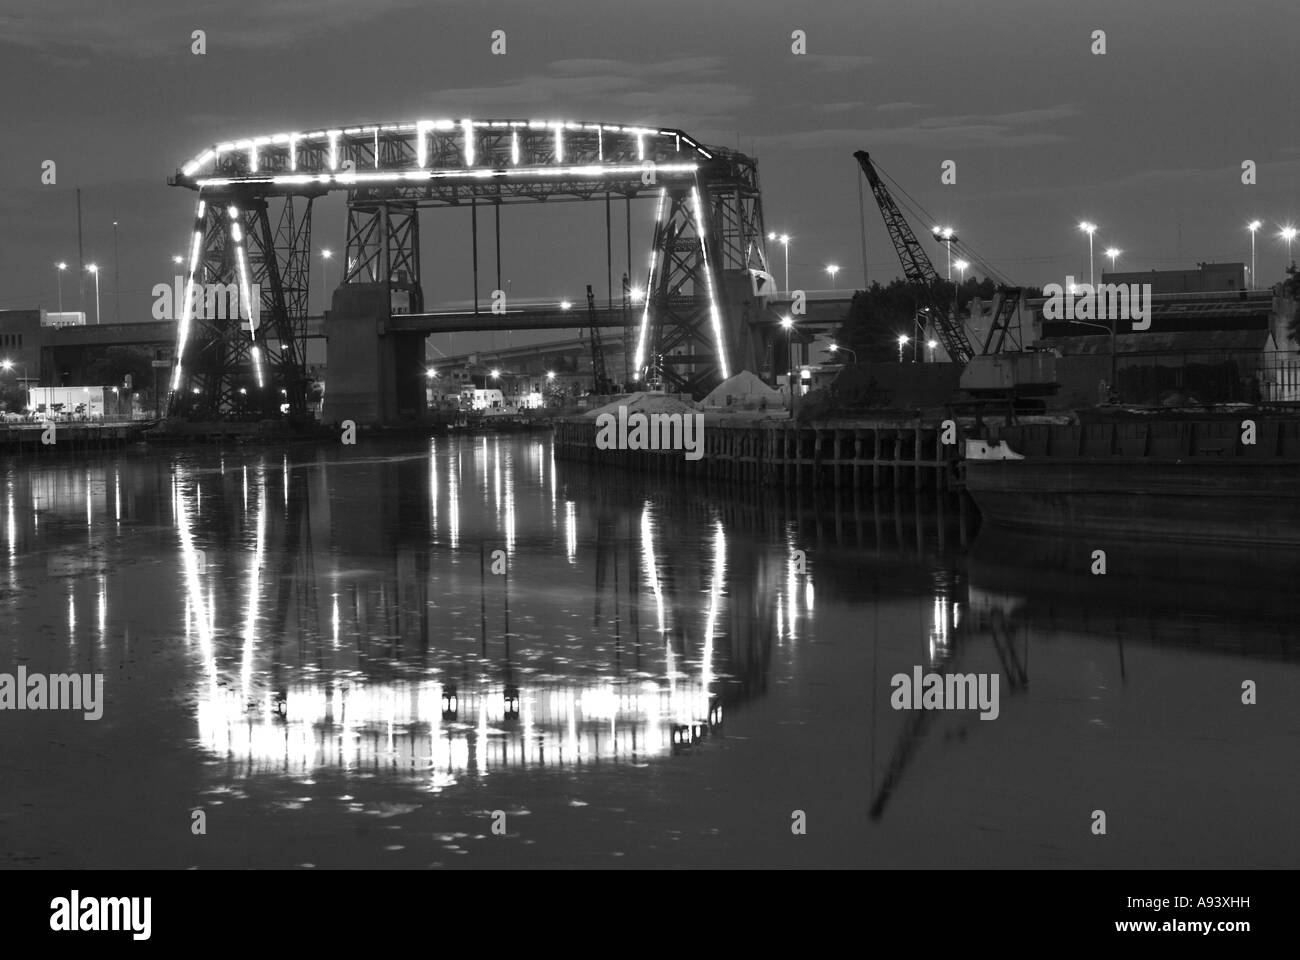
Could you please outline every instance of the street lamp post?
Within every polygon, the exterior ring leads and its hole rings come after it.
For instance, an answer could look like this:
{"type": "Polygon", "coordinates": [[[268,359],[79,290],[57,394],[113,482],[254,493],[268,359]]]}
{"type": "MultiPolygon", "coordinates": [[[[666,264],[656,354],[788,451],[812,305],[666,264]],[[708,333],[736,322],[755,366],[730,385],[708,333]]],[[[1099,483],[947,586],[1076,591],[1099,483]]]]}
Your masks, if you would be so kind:
{"type": "Polygon", "coordinates": [[[935,226],[932,230],[932,235],[936,241],[945,244],[947,251],[947,270],[946,279],[950,282],[953,263],[952,258],[952,243],[957,241],[957,237],[952,227],[948,226],[943,227],[935,226]]]}
{"type": "Polygon", "coordinates": [[[1093,252],[1093,238],[1094,234],[1097,229],[1096,225],[1086,221],[1079,223],[1079,229],[1087,233],[1089,240],[1090,285],[1094,285],[1095,281],[1093,252]]]}
{"type": "Polygon", "coordinates": [[[99,277],[99,267],[95,264],[89,264],[86,268],[89,272],[93,274],[95,278],[96,302],[96,324],[100,324],[100,300],[99,277]]]}
{"type": "Polygon", "coordinates": [[[1251,221],[1247,226],[1251,236],[1251,289],[1257,289],[1256,274],[1256,232],[1262,226],[1262,222],[1257,219],[1251,221]]]}
{"type": "Polygon", "coordinates": [[[903,351],[906,344],[911,341],[907,335],[900,334],[897,339],[899,356],[899,361],[900,365],[903,361],[903,351]]]}
{"type": "Polygon", "coordinates": [[[830,276],[833,288],[836,276],[840,269],[839,265],[831,264],[825,267],[826,271],[830,276]]]}
{"type": "Polygon", "coordinates": [[[118,223],[115,219],[112,223],[114,240],[114,283],[115,305],[115,323],[120,323],[120,264],[118,240],[118,223]]]}
{"type": "Polygon", "coordinates": [[[1116,389],[1117,369],[1116,333],[1117,329],[1117,319],[1113,317],[1109,326],[1102,324],[1088,321],[1076,320],[1067,320],[1068,323],[1091,326],[1108,331],[1110,335],[1110,352],[1111,356],[1110,389],[1113,393],[1116,389]]]}
{"type": "MultiPolygon", "coordinates": [[[[332,251],[328,249],[321,249],[322,265],[322,280],[325,285],[324,295],[328,301],[329,293],[327,267],[328,262],[332,256],[332,251]]],[[[321,308],[324,310],[328,303],[321,308]]]]}
{"type": "Polygon", "coordinates": [[[1114,272],[1117,257],[1123,252],[1115,247],[1109,247],[1104,251],[1104,255],[1110,259],[1111,263],[1112,272],[1114,272]]]}
{"type": "Polygon", "coordinates": [[[777,234],[773,232],[768,234],[769,241],[773,241],[780,242],[784,248],[785,270],[785,291],[788,295],[790,289],[789,276],[789,248],[791,237],[787,234],[777,234]]]}
{"type": "Polygon", "coordinates": [[[1296,227],[1288,226],[1281,229],[1279,236],[1287,243],[1287,254],[1288,268],[1291,264],[1292,260],[1292,244],[1296,237],[1298,232],[1296,227]]]}
{"type": "Polygon", "coordinates": [[[938,344],[936,340],[932,339],[927,341],[926,345],[929,351],[929,362],[933,363],[933,353],[938,344]]]}
{"type": "Polygon", "coordinates": [[[793,320],[789,315],[782,317],[780,324],[785,330],[787,334],[787,388],[789,392],[789,407],[793,412],[794,397],[792,339],[793,320]]]}
{"type": "Polygon", "coordinates": [[[58,295],[59,312],[63,313],[62,284],[62,276],[68,265],[66,262],[58,262],[56,265],[56,272],[58,295]]]}
{"type": "MultiPolygon", "coordinates": [[[[19,361],[17,365],[21,367],[23,375],[20,380],[24,390],[24,414],[30,406],[30,389],[27,385],[29,379],[26,373],[26,365],[24,361],[19,361]]],[[[0,367],[6,372],[10,371],[15,367],[15,362],[7,358],[0,362],[0,367]]]]}
{"type": "Polygon", "coordinates": [[[828,348],[831,353],[836,353],[842,350],[852,355],[853,361],[855,364],[858,362],[856,352],[850,348],[843,347],[835,343],[831,343],[828,348]]]}

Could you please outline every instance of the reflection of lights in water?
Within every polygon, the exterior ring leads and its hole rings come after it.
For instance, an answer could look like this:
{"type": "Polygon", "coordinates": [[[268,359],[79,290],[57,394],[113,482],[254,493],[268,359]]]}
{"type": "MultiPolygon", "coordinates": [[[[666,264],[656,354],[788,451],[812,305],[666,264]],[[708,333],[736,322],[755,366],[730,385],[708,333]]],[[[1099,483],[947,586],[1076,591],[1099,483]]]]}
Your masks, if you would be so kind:
{"type": "Polygon", "coordinates": [[[514,478],[513,471],[508,471],[505,477],[504,509],[506,549],[508,555],[512,555],[515,543],[515,527],[514,478]]]}
{"type": "Polygon", "coordinates": [[[85,480],[86,527],[92,526],[92,498],[91,483],[88,471],[85,480]]]}
{"type": "Polygon", "coordinates": [[[69,583],[68,604],[68,618],[69,640],[71,643],[75,638],[76,617],[74,589],[72,583],[69,583]]]}
{"type": "Polygon", "coordinates": [[[646,569],[646,575],[655,598],[661,635],[666,636],[667,632],[663,599],[658,576],[653,539],[653,525],[650,513],[650,507],[648,501],[643,507],[643,511],[641,528],[642,540],[643,562],[646,569]]]}
{"type": "Polygon", "coordinates": [[[332,594],[332,613],[331,617],[332,625],[332,640],[334,648],[338,649],[339,643],[340,617],[338,599],[338,593],[332,594]]]}
{"type": "Polygon", "coordinates": [[[120,471],[115,470],[114,475],[115,499],[115,519],[120,522],[121,518],[121,484],[120,471]]]}
{"type": "Polygon", "coordinates": [[[242,469],[242,479],[243,509],[246,514],[248,510],[248,466],[245,464],[242,469]]]}
{"type": "Polygon", "coordinates": [[[432,439],[430,448],[429,467],[430,475],[429,488],[430,528],[431,533],[436,533],[437,525],[438,489],[437,441],[432,439]]]}
{"type": "Polygon", "coordinates": [[[810,575],[806,575],[804,592],[805,610],[811,612],[814,607],[814,586],[810,575]]]}
{"type": "Polygon", "coordinates": [[[259,495],[254,548],[249,574],[248,594],[240,681],[244,696],[248,697],[251,680],[257,618],[260,595],[260,572],[264,560],[267,504],[267,479],[264,473],[258,476],[259,495]]]}
{"type": "Polygon", "coordinates": [[[187,606],[192,608],[200,656],[206,668],[209,687],[215,691],[217,679],[212,643],[213,629],[213,620],[208,611],[214,607],[211,596],[205,599],[200,579],[198,550],[194,546],[192,531],[192,522],[186,502],[179,492],[181,474],[178,470],[176,478],[176,491],[174,499],[177,510],[177,525],[185,583],[187,606]]]}
{"type": "Polygon", "coordinates": [[[565,510],[566,551],[568,562],[576,563],[576,552],[577,538],[575,505],[573,501],[566,501],[565,510]]]}
{"type": "Polygon", "coordinates": [[[107,602],[106,576],[101,574],[98,579],[98,597],[97,595],[98,630],[101,646],[106,642],[106,624],[107,602]]]}
{"type": "Polygon", "coordinates": [[[665,687],[652,681],[510,688],[494,682],[459,687],[453,696],[461,717],[474,717],[474,724],[441,720],[452,688],[430,679],[372,684],[366,681],[296,684],[283,691],[283,706],[270,690],[250,701],[229,687],[210,684],[200,694],[197,712],[199,738],[206,750],[225,757],[245,775],[277,773],[295,775],[325,768],[360,770],[390,769],[445,785],[467,771],[482,776],[491,769],[512,766],[567,766],[594,761],[638,760],[669,753],[675,724],[705,725],[712,705],[702,683],[683,681],[674,699],[665,687]],[[511,714],[507,690],[517,694],[521,721],[511,714]]]}
{"type": "Polygon", "coordinates": [[[459,539],[459,478],[460,462],[458,453],[454,469],[449,469],[448,482],[448,525],[450,546],[453,550],[457,547],[459,539]]]}
{"type": "Polygon", "coordinates": [[[933,600],[932,621],[929,633],[928,644],[929,659],[932,666],[945,661],[951,656],[950,606],[948,600],[940,595],[936,595],[933,600]]]}
{"type": "Polygon", "coordinates": [[[13,481],[10,479],[7,500],[7,518],[6,522],[11,572],[16,559],[16,522],[14,508],[14,496],[13,481]]]}
{"type": "MultiPolygon", "coordinates": [[[[721,522],[715,520],[713,569],[709,605],[706,621],[705,639],[701,667],[701,684],[702,692],[707,704],[713,680],[713,654],[715,634],[725,572],[726,538],[721,522]]],[[[695,712],[692,717],[700,717],[701,713],[695,712]]]]}
{"type": "Polygon", "coordinates": [[[283,502],[287,508],[289,497],[290,470],[287,455],[284,455],[282,462],[283,494],[283,502]]]}
{"type": "Polygon", "coordinates": [[[790,639],[796,639],[795,628],[797,613],[798,580],[797,561],[795,557],[795,549],[792,541],[787,543],[786,549],[787,561],[787,576],[785,598],[787,606],[786,619],[790,639]]]}

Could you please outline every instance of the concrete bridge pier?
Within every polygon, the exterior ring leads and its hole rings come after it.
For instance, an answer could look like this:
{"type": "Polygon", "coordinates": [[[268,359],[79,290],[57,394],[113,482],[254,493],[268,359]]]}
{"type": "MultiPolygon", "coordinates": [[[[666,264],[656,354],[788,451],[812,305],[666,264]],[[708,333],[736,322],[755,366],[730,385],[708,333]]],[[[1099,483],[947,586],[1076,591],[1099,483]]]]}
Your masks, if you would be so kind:
{"type": "Polygon", "coordinates": [[[327,341],[327,371],[322,422],[335,425],[349,419],[360,425],[391,425],[423,417],[425,408],[424,332],[390,331],[391,305],[388,285],[353,283],[340,286],[333,292],[332,307],[324,322],[327,341]]]}

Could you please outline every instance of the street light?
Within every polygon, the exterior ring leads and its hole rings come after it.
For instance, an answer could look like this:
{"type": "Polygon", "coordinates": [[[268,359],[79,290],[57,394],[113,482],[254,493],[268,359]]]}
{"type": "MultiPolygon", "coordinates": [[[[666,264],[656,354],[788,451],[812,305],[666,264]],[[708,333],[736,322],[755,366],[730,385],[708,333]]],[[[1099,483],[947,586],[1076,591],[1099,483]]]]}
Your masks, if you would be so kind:
{"type": "Polygon", "coordinates": [[[960,258],[954,262],[954,265],[959,272],[960,282],[964,284],[964,271],[971,265],[966,261],[960,258]]]}
{"type": "Polygon", "coordinates": [[[1110,335],[1111,361],[1111,368],[1109,389],[1114,392],[1116,386],[1117,370],[1116,335],[1117,319],[1112,318],[1110,325],[1087,321],[1077,320],[1067,320],[1068,323],[1091,326],[1108,331],[1110,335]]]}
{"type": "Polygon", "coordinates": [[[903,350],[905,346],[911,340],[906,334],[900,334],[897,339],[899,351],[899,363],[903,363],[903,350]]]}
{"type": "Polygon", "coordinates": [[[1094,276],[1093,255],[1093,235],[1097,229],[1096,225],[1086,221],[1079,223],[1079,229],[1087,233],[1089,240],[1090,278],[1090,285],[1094,284],[1095,280],[1094,276]]]}
{"type": "Polygon", "coordinates": [[[572,306],[572,302],[567,300],[562,300],[560,303],[560,309],[568,311],[572,306]]]}
{"type": "Polygon", "coordinates": [[[327,264],[332,256],[332,251],[328,249],[322,249],[320,253],[322,260],[322,280],[325,285],[324,295],[328,301],[329,296],[329,290],[327,270],[327,264]]]}
{"type": "Polygon", "coordinates": [[[62,286],[62,275],[68,266],[66,262],[59,262],[55,264],[56,268],[56,273],[58,292],[59,313],[63,313],[62,286]]]}
{"type": "Polygon", "coordinates": [[[929,355],[929,362],[933,363],[933,351],[937,348],[938,344],[937,340],[932,339],[927,341],[926,345],[930,352],[929,355]]]}
{"type": "Polygon", "coordinates": [[[555,371],[547,371],[546,376],[547,380],[554,380],[556,376],[555,371]]]}
{"type": "Polygon", "coordinates": [[[636,303],[641,301],[644,295],[643,291],[638,287],[630,287],[629,295],[631,302],[636,303]]]}
{"type": "Polygon", "coordinates": [[[494,369],[490,372],[490,376],[495,379],[499,379],[501,374],[499,369],[494,369]]]}
{"type": "MultiPolygon", "coordinates": [[[[27,386],[28,378],[26,374],[26,366],[25,362],[21,361],[17,364],[22,367],[23,376],[19,379],[25,391],[24,406],[24,410],[30,408],[30,388],[27,386]]],[[[10,371],[15,367],[15,362],[9,359],[5,359],[0,362],[0,367],[6,372],[10,371]]]]}
{"type": "Polygon", "coordinates": [[[834,284],[836,276],[840,269],[839,265],[831,264],[825,267],[826,272],[829,274],[833,285],[834,284]]]}
{"type": "Polygon", "coordinates": [[[1292,243],[1296,237],[1298,232],[1296,227],[1292,226],[1285,226],[1279,233],[1280,238],[1286,241],[1287,247],[1287,260],[1291,262],[1291,253],[1292,243]]]}
{"type": "Polygon", "coordinates": [[[842,347],[835,343],[831,343],[828,348],[831,353],[835,353],[843,350],[851,354],[853,358],[853,361],[856,365],[857,361],[856,352],[850,348],[842,347]]]}
{"type": "Polygon", "coordinates": [[[1104,251],[1104,255],[1110,259],[1111,263],[1112,272],[1114,271],[1117,257],[1123,252],[1117,248],[1109,247],[1104,251]]]}
{"type": "Polygon", "coordinates": [[[1262,226],[1262,222],[1257,219],[1248,223],[1247,228],[1251,235],[1251,266],[1250,270],[1251,284],[1252,289],[1257,289],[1256,276],[1256,231],[1262,226]]]}
{"type": "Polygon", "coordinates": [[[89,264],[86,268],[89,272],[93,274],[95,278],[96,300],[96,324],[100,324],[100,302],[99,279],[99,267],[95,264],[89,264]]]}
{"type": "Polygon", "coordinates": [[[952,243],[958,240],[952,227],[948,226],[936,226],[932,228],[932,235],[936,241],[945,244],[947,248],[947,280],[951,282],[951,272],[953,264],[952,257],[952,243]]]}
{"type": "Polygon", "coordinates": [[[791,316],[785,314],[780,321],[780,326],[785,329],[787,336],[787,386],[790,392],[790,399],[791,409],[793,409],[793,366],[792,343],[791,339],[793,327],[793,321],[791,316]]]}
{"type": "Polygon", "coordinates": [[[774,232],[768,234],[769,241],[773,241],[781,243],[784,247],[785,259],[785,291],[788,295],[790,289],[789,274],[789,248],[791,237],[787,234],[777,234],[774,232]]]}

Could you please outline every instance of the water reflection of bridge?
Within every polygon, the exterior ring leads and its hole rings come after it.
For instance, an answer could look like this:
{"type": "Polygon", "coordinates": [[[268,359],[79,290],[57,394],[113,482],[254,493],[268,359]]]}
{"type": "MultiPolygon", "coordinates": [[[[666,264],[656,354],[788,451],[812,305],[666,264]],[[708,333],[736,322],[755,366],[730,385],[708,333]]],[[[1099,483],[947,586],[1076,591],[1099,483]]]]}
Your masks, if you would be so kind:
{"type": "Polygon", "coordinates": [[[638,761],[692,745],[717,728],[726,706],[762,692],[773,621],[737,609],[728,564],[756,562],[730,552],[723,525],[715,520],[691,551],[670,540],[674,515],[642,500],[592,504],[567,497],[543,444],[518,445],[486,439],[435,443],[423,451],[374,459],[319,453],[305,463],[270,457],[202,470],[177,467],[172,493],[185,581],[186,635],[202,667],[198,709],[201,742],[249,773],[339,767],[433,772],[434,780],[506,765],[572,765],[597,760],[638,761]],[[498,549],[509,559],[501,575],[493,573],[498,549]],[[364,474],[366,502],[353,499],[364,474]],[[590,623],[577,612],[590,604],[590,623]]]}

